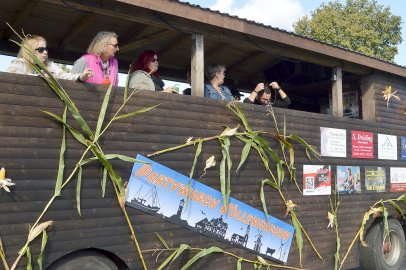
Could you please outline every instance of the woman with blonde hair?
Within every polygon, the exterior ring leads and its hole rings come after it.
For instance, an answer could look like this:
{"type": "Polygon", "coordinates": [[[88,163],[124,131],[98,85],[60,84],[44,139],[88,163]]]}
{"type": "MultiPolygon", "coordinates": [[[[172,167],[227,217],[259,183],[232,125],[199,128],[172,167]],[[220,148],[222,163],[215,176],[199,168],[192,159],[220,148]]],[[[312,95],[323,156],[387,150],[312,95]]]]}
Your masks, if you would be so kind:
{"type": "Polygon", "coordinates": [[[87,68],[90,68],[93,76],[86,80],[87,83],[102,84],[112,84],[117,87],[118,83],[118,60],[114,57],[116,52],[119,51],[117,36],[114,32],[101,31],[95,36],[88,48],[87,53],[77,60],[72,68],[72,72],[81,72],[87,68]]]}
{"type": "Polygon", "coordinates": [[[33,60],[30,55],[30,53],[35,55],[39,60],[43,62],[53,76],[58,79],[75,80],[86,81],[91,75],[90,69],[86,69],[81,72],[76,74],[72,74],[63,70],[56,64],[48,59],[48,53],[47,44],[45,38],[37,35],[27,35],[22,42],[22,46],[20,50],[16,59],[14,59],[8,69],[8,72],[13,73],[32,75],[38,75],[36,71],[33,67],[35,64],[33,60]]]}

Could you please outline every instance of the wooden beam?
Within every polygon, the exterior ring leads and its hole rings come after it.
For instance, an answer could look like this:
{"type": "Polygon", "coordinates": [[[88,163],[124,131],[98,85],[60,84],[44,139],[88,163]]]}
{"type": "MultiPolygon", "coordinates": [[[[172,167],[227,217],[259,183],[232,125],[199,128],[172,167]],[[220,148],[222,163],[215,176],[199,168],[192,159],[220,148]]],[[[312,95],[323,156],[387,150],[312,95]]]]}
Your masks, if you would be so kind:
{"type": "Polygon", "coordinates": [[[264,54],[264,52],[260,52],[256,51],[234,63],[235,64],[230,65],[227,67],[227,71],[229,72],[238,67],[240,67],[243,65],[245,65],[250,62],[255,60],[258,57],[264,54]]]}
{"type": "Polygon", "coordinates": [[[178,46],[179,46],[180,43],[187,38],[189,38],[189,36],[179,35],[178,36],[168,42],[167,45],[162,48],[158,51],[158,55],[162,57],[165,54],[178,46]]]}
{"type": "Polygon", "coordinates": [[[96,17],[96,13],[88,13],[79,20],[75,25],[71,27],[69,33],[66,34],[60,41],[58,45],[58,48],[62,50],[65,48],[66,44],[68,44],[74,37],[85,29],[88,29],[89,25],[91,25],[92,20],[96,17]]]}
{"type": "Polygon", "coordinates": [[[339,66],[333,69],[332,81],[333,79],[332,88],[332,115],[334,116],[343,117],[343,105],[342,84],[342,70],[339,66]]]}
{"type": "MultiPolygon", "coordinates": [[[[25,17],[31,12],[32,12],[37,5],[40,1],[38,0],[27,0],[22,6],[23,6],[23,8],[17,12],[16,16],[9,21],[8,23],[14,28],[18,31],[16,28],[20,21],[25,17]]],[[[3,39],[8,40],[11,36],[11,29],[7,26],[5,26],[4,30],[1,32],[0,37],[3,39]]]]}
{"type": "Polygon", "coordinates": [[[123,53],[131,51],[153,42],[157,40],[163,39],[173,34],[173,32],[169,30],[165,29],[163,29],[143,37],[143,38],[135,40],[120,47],[120,52],[123,53]]]}
{"type": "Polygon", "coordinates": [[[204,97],[204,36],[201,34],[193,34],[192,37],[193,43],[191,51],[191,95],[194,96],[204,97]]]}

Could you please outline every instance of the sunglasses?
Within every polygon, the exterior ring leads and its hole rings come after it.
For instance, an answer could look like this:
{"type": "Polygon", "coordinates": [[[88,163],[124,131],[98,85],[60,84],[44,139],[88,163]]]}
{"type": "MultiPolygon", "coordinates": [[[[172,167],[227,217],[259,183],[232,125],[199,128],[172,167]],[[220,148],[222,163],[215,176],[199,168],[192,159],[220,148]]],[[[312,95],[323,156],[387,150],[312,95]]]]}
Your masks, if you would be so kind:
{"type": "Polygon", "coordinates": [[[155,63],[156,62],[158,62],[158,58],[153,58],[151,61],[155,63]]]}
{"type": "Polygon", "coordinates": [[[45,47],[39,47],[34,50],[39,51],[37,52],[42,53],[46,51],[47,53],[48,51],[49,50],[45,47]]]}

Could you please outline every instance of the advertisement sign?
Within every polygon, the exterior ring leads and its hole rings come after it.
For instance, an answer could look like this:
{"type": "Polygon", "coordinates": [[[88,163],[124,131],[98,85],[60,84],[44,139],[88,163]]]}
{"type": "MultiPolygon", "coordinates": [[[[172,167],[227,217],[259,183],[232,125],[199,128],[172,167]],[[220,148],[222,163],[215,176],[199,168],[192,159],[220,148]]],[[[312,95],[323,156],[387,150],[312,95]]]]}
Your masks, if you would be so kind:
{"type": "Polygon", "coordinates": [[[392,167],[390,169],[390,191],[393,192],[405,192],[406,190],[406,168],[392,167]]]}
{"type": "Polygon", "coordinates": [[[346,130],[344,129],[338,129],[332,128],[320,127],[321,137],[321,156],[340,157],[346,157],[346,130]]]}
{"type": "Polygon", "coordinates": [[[326,165],[303,165],[303,195],[331,195],[331,170],[330,166],[326,165]]]}
{"type": "Polygon", "coordinates": [[[406,160],[406,137],[403,137],[402,135],[401,140],[401,160],[406,160]]]}
{"type": "Polygon", "coordinates": [[[294,232],[294,227],[272,216],[266,217],[265,213],[231,197],[226,211],[222,203],[222,196],[220,192],[203,184],[142,156],[137,154],[137,159],[147,163],[134,163],[126,194],[126,205],[135,208],[152,215],[162,218],[167,221],[178,224],[189,229],[227,243],[236,247],[244,249],[277,262],[287,263],[287,261],[294,232]]]}
{"type": "Polygon", "coordinates": [[[352,150],[352,158],[359,158],[372,159],[374,158],[373,139],[373,132],[353,131],[351,132],[352,150]]]}
{"type": "Polygon", "coordinates": [[[375,192],[385,192],[386,188],[386,176],[385,167],[367,166],[365,168],[365,188],[366,192],[372,193],[375,192]]]}
{"type": "Polygon", "coordinates": [[[397,160],[397,137],[392,135],[380,134],[378,134],[378,159],[395,160],[397,160]]]}
{"type": "Polygon", "coordinates": [[[361,193],[361,180],[360,167],[358,166],[337,166],[336,183],[336,187],[339,194],[348,194],[361,193]]]}

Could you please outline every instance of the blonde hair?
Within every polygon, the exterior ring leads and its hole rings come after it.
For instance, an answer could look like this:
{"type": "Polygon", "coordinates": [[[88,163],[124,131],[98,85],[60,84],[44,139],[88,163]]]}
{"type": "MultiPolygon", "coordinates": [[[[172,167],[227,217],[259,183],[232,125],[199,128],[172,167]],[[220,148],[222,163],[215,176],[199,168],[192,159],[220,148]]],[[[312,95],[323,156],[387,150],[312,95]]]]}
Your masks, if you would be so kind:
{"type": "MultiPolygon", "coordinates": [[[[25,66],[24,64],[27,73],[33,73],[34,70],[32,66],[34,63],[33,59],[27,51],[28,49],[33,55],[40,41],[44,41],[46,44],[46,40],[42,36],[36,35],[27,35],[22,41],[22,46],[20,49],[17,57],[23,59],[25,66]]],[[[47,61],[43,64],[48,65],[48,61],[47,61]]]]}
{"type": "Polygon", "coordinates": [[[94,37],[89,46],[87,50],[87,52],[101,56],[111,37],[112,38],[118,38],[118,36],[117,34],[113,32],[101,31],[94,37]]]}

